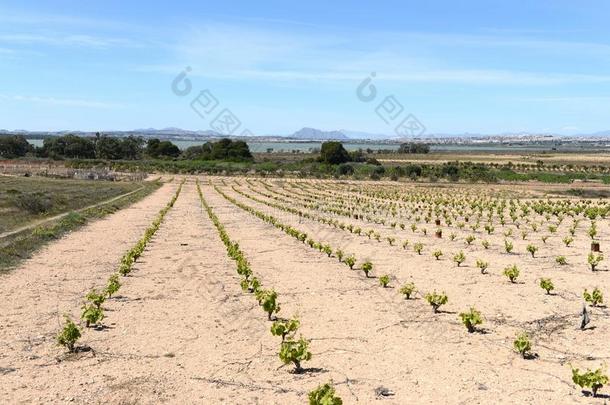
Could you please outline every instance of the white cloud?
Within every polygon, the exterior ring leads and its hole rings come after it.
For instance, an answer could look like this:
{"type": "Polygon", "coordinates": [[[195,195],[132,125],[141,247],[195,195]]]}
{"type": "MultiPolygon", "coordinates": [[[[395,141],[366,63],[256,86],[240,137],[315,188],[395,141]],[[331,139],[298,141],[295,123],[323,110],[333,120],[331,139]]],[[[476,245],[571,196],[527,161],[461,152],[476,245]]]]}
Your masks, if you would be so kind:
{"type": "Polygon", "coordinates": [[[310,29],[303,31],[296,29],[289,31],[240,25],[209,23],[187,30],[188,34],[175,48],[176,64],[141,66],[142,70],[168,72],[176,66],[172,73],[177,73],[188,65],[193,67],[193,73],[212,78],[237,80],[248,79],[283,82],[291,81],[358,82],[371,72],[376,71],[378,80],[414,83],[462,83],[488,85],[506,85],[545,86],[572,83],[610,83],[610,75],[563,72],[528,71],[514,68],[506,69],[483,68],[480,61],[472,60],[453,63],[443,55],[442,50],[454,47],[494,48],[503,47],[513,47],[536,52],[544,50],[561,53],[571,51],[571,56],[576,57],[575,52],[594,53],[606,56],[610,50],[609,45],[494,36],[460,35],[389,32],[375,33],[338,33],[330,31],[312,33],[310,29]]]}
{"type": "Polygon", "coordinates": [[[114,103],[102,102],[93,100],[89,100],[69,98],[63,98],[40,96],[18,95],[12,95],[0,94],[0,101],[17,102],[34,103],[61,106],[67,106],[89,108],[105,109],[124,108],[125,105],[114,103]]]}

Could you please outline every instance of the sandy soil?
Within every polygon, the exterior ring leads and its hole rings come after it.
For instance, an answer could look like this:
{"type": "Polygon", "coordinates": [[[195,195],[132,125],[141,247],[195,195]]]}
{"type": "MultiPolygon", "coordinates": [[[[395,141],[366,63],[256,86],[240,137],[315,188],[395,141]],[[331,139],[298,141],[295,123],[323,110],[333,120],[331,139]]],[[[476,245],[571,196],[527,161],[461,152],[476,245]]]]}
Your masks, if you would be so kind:
{"type": "MultiPolygon", "coordinates": [[[[71,401],[78,403],[161,403],[299,404],[307,402],[307,392],[331,379],[345,403],[601,403],[605,400],[586,398],[572,385],[569,365],[595,367],[610,359],[610,323],[607,308],[592,309],[593,329],[577,330],[582,288],[598,286],[605,292],[610,291],[609,271],[591,272],[586,266],[587,239],[579,235],[573,248],[564,247],[559,236],[550,238],[534,259],[524,252],[527,241],[515,240],[515,255],[504,254],[500,247],[504,238],[499,231],[487,238],[493,246],[485,251],[478,241],[468,248],[463,241],[439,239],[429,236],[337,216],[342,221],[426,245],[423,255],[365,238],[310,220],[302,219],[239,195],[231,189],[232,179],[212,179],[227,194],[248,205],[264,211],[322,241],[374,262],[374,276],[390,274],[390,288],[380,288],[377,278],[368,278],[285,234],[226,200],[202,179],[203,195],[250,261],[264,287],[278,291],[282,317],[299,316],[302,335],[311,340],[312,361],[304,363],[307,373],[295,374],[278,359],[279,339],[269,333],[270,324],[252,296],[241,292],[234,264],[228,257],[213,225],[201,207],[192,177],[130,276],[124,279],[119,295],[105,303],[107,329],[84,331],[82,342],[95,350],[68,356],[54,342],[61,314],[68,312],[77,319],[84,294],[93,286],[101,286],[117,266],[122,254],[131,247],[177,188],[176,180],[138,203],[57,241],[2,279],[1,290],[5,298],[0,315],[0,341],[7,343],[0,356],[0,403],[52,403],[71,401]],[[405,281],[413,281],[422,293],[435,289],[446,292],[450,302],[436,315],[422,298],[406,301],[396,290],[405,281]],[[538,359],[526,361],[513,352],[512,342],[518,330],[530,331],[538,359]],[[467,334],[457,315],[475,304],[485,318],[482,333],[467,334]],[[510,284],[500,272],[504,267],[517,262],[523,271],[518,284],[510,284]],[[553,277],[557,294],[546,296],[536,282],[542,277],[553,277]],[[474,265],[476,258],[490,260],[490,274],[482,276],[474,265]],[[458,269],[450,258],[458,249],[466,252],[467,262],[458,269]],[[572,265],[559,267],[553,261],[557,255],[564,254],[572,265]],[[378,398],[375,391],[381,386],[390,389],[395,395],[378,398]],[[440,247],[446,255],[437,262],[430,253],[440,247]]],[[[598,221],[603,247],[609,244],[608,221],[598,221]]],[[[321,186],[310,194],[331,192],[334,188],[321,186]]],[[[275,191],[287,193],[280,182],[271,182],[275,191]]],[[[255,195],[241,179],[239,189],[255,195]]],[[[300,208],[296,193],[292,206],[300,208]]]]}

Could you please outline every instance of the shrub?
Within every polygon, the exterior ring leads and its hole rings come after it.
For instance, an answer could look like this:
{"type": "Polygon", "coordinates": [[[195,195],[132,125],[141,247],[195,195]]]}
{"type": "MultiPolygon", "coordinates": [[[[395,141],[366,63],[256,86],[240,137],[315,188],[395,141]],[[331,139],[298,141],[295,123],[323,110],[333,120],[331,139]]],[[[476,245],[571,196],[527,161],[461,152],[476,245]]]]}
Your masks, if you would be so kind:
{"type": "Polygon", "coordinates": [[[465,240],[468,245],[472,245],[470,244],[477,238],[473,235],[468,235],[465,239],[465,240]]]}
{"type": "Polygon", "coordinates": [[[435,290],[433,293],[427,293],[424,298],[425,298],[428,303],[432,306],[434,313],[437,313],[440,306],[444,305],[448,302],[448,298],[446,294],[444,292],[440,294],[437,294],[435,290]]]}
{"type": "Polygon", "coordinates": [[[572,237],[567,236],[563,238],[563,242],[567,248],[568,246],[569,248],[570,244],[574,241],[574,238],[572,237]]]}
{"type": "Polygon", "coordinates": [[[403,249],[406,249],[409,244],[409,242],[410,241],[407,240],[403,241],[402,245],[403,249]]]}
{"type": "Polygon", "coordinates": [[[81,337],[81,331],[71,319],[66,315],[65,320],[64,326],[60,333],[57,335],[56,339],[58,344],[67,348],[69,352],[74,352],[75,346],[76,341],[81,337]]]}
{"type": "Polygon", "coordinates": [[[260,287],[260,281],[255,277],[250,278],[252,279],[247,279],[245,278],[241,280],[240,285],[243,291],[246,292],[255,293],[259,291],[260,287]]]}
{"type": "Polygon", "coordinates": [[[466,327],[469,333],[473,333],[475,331],[475,327],[483,322],[480,312],[473,307],[472,306],[468,312],[459,313],[462,322],[466,327]]]}
{"type": "Polygon", "coordinates": [[[484,249],[488,249],[490,245],[490,244],[487,240],[483,240],[481,243],[484,248],[484,249]]]}
{"type": "Polygon", "coordinates": [[[529,352],[531,349],[531,343],[528,334],[525,332],[523,332],[518,335],[514,341],[514,347],[517,352],[520,353],[523,358],[527,357],[529,352]]]}
{"type": "Polygon", "coordinates": [[[356,258],[352,255],[350,255],[344,260],[345,264],[349,266],[350,269],[354,269],[353,268],[356,262],[356,258]]]}
{"type": "Polygon", "coordinates": [[[450,240],[453,241],[456,239],[457,235],[453,232],[449,235],[450,240]]]}
{"type": "Polygon", "coordinates": [[[437,260],[441,259],[440,258],[443,254],[441,250],[437,250],[433,252],[433,255],[436,259],[437,260]]]}
{"type": "Polygon", "coordinates": [[[283,342],[287,335],[296,333],[295,332],[299,329],[300,325],[300,321],[297,319],[293,319],[289,320],[278,320],[274,321],[272,325],[270,330],[272,335],[277,336],[281,336],[283,342]]]}
{"type": "Polygon", "coordinates": [[[364,262],[361,267],[367,278],[369,277],[369,273],[371,272],[373,268],[373,264],[369,261],[368,260],[364,262]]]}
{"type": "Polygon", "coordinates": [[[560,265],[565,265],[567,264],[567,260],[565,256],[559,256],[555,258],[557,264],[558,263],[560,265]]]}
{"type": "Polygon", "coordinates": [[[327,244],[322,247],[322,251],[327,254],[328,257],[331,257],[333,251],[332,250],[331,246],[327,244]]]}
{"type": "Polygon", "coordinates": [[[481,273],[482,274],[486,274],[487,269],[489,265],[488,262],[484,261],[480,259],[477,259],[476,264],[476,266],[480,269],[481,273]]]}
{"type": "Polygon", "coordinates": [[[541,241],[542,240],[544,244],[546,244],[548,237],[549,236],[545,235],[541,237],[541,241]]]}
{"type": "Polygon", "coordinates": [[[112,298],[110,297],[117,292],[121,286],[121,284],[119,280],[119,275],[120,274],[117,273],[113,274],[109,277],[108,284],[105,290],[105,292],[108,298],[112,298]]]}
{"type": "Polygon", "coordinates": [[[597,391],[603,387],[603,385],[608,384],[608,376],[604,374],[602,368],[593,371],[589,369],[581,374],[578,368],[572,368],[572,380],[574,383],[582,388],[586,387],[591,389],[593,396],[596,397],[597,395],[597,391]]]}
{"type": "Polygon", "coordinates": [[[104,319],[104,315],[103,310],[99,307],[93,304],[84,304],[82,308],[83,310],[81,317],[85,322],[87,328],[91,325],[96,325],[100,323],[104,319]]]}
{"type": "Polygon", "coordinates": [[[526,249],[531,255],[533,259],[535,257],[535,253],[539,250],[538,249],[535,245],[531,244],[528,244],[526,248],[526,249]]]}
{"type": "Polygon", "coordinates": [[[302,337],[298,341],[292,340],[286,340],[281,343],[279,355],[280,358],[284,364],[294,363],[296,373],[302,372],[301,362],[310,360],[312,356],[311,352],[308,352],[309,342],[302,337]]]}
{"type": "Polygon", "coordinates": [[[513,244],[512,242],[508,240],[504,240],[504,244],[506,253],[511,253],[513,249],[513,244]]]}
{"type": "Polygon", "coordinates": [[[591,293],[586,289],[584,290],[583,295],[584,300],[593,306],[598,306],[598,305],[603,303],[603,295],[600,290],[599,290],[596,286],[591,293]]]}
{"type": "Polygon", "coordinates": [[[417,290],[415,284],[411,282],[405,284],[400,288],[399,292],[404,295],[407,300],[411,298],[412,294],[413,296],[417,290]]]}
{"type": "Polygon", "coordinates": [[[551,279],[549,278],[541,278],[539,284],[542,289],[546,291],[547,294],[550,294],[551,291],[554,290],[554,286],[551,279]]]}
{"type": "Polygon", "coordinates": [[[384,275],[379,277],[379,282],[381,286],[385,288],[388,287],[390,280],[390,279],[389,275],[384,275]]]}
{"type": "Polygon", "coordinates": [[[386,239],[391,247],[392,245],[393,247],[394,241],[395,243],[395,238],[393,237],[386,237],[386,239]]]}
{"type": "Polygon", "coordinates": [[[461,251],[454,255],[453,260],[457,265],[459,267],[466,259],[466,257],[463,251],[461,251]]]}
{"type": "Polygon", "coordinates": [[[102,293],[98,293],[96,289],[92,289],[86,296],[86,299],[92,303],[95,307],[100,308],[102,303],[106,300],[106,295],[102,293]]]}
{"type": "Polygon", "coordinates": [[[590,266],[592,271],[596,271],[596,268],[603,259],[603,255],[601,253],[596,255],[592,251],[588,256],[588,263],[590,266]]]}
{"type": "Polygon", "coordinates": [[[14,204],[16,207],[26,211],[31,214],[34,215],[42,214],[48,212],[52,209],[53,205],[51,198],[43,193],[39,192],[32,193],[26,193],[18,195],[14,199],[14,204]]]}
{"type": "Polygon", "coordinates": [[[504,270],[503,274],[508,277],[511,283],[515,283],[520,273],[520,272],[516,265],[511,265],[513,266],[506,267],[504,270]]]}
{"type": "Polygon", "coordinates": [[[423,243],[417,242],[419,243],[415,243],[413,246],[414,251],[421,255],[422,252],[424,247],[423,243]]]}
{"type": "Polygon", "coordinates": [[[335,252],[335,256],[338,258],[339,262],[341,262],[344,256],[344,252],[340,249],[339,249],[335,252]]]}
{"type": "Polygon", "coordinates": [[[342,405],[343,403],[341,398],[335,395],[335,390],[331,383],[327,383],[319,386],[308,394],[309,405],[342,405]]]}
{"type": "Polygon", "coordinates": [[[280,310],[280,306],[277,302],[278,293],[273,290],[259,290],[256,297],[260,305],[268,315],[268,319],[271,320],[273,313],[278,313],[280,310]]]}

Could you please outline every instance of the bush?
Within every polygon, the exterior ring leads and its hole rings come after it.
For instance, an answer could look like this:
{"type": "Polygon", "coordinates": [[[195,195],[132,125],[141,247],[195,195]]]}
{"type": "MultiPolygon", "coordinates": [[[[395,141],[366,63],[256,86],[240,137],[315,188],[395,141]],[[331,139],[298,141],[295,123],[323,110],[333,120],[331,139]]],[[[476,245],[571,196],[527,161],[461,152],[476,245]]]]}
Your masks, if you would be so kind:
{"type": "Polygon", "coordinates": [[[65,318],[65,323],[63,328],[56,338],[58,344],[67,348],[70,352],[74,352],[75,348],[75,344],[77,340],[81,337],[81,331],[71,319],[66,315],[65,318]]]}
{"type": "Polygon", "coordinates": [[[369,261],[368,260],[364,262],[361,267],[367,278],[369,277],[369,273],[371,272],[373,268],[373,264],[369,261]]]}
{"type": "Polygon", "coordinates": [[[327,383],[319,386],[308,394],[309,405],[342,405],[343,403],[341,398],[335,395],[335,390],[331,383],[327,383]]]}
{"type": "Polygon", "coordinates": [[[344,260],[345,264],[349,266],[350,269],[354,269],[353,268],[356,262],[356,258],[352,255],[350,255],[344,260]]]}
{"type": "Polygon", "coordinates": [[[256,293],[256,297],[260,305],[268,315],[268,320],[272,320],[272,314],[280,312],[280,306],[277,302],[278,294],[273,290],[260,290],[256,293]]]}
{"type": "Polygon", "coordinates": [[[593,306],[598,306],[598,305],[603,303],[603,295],[600,290],[599,290],[596,286],[591,293],[586,289],[584,290],[583,295],[584,300],[593,306]]]}
{"type": "Polygon", "coordinates": [[[591,389],[593,396],[596,397],[597,395],[597,391],[603,387],[603,385],[608,384],[608,376],[604,374],[602,368],[592,371],[589,369],[581,374],[578,368],[572,368],[572,380],[574,383],[582,388],[586,387],[591,389]]]}
{"type": "Polygon", "coordinates": [[[82,308],[83,309],[81,317],[86,323],[86,327],[90,327],[92,325],[98,325],[104,318],[104,314],[102,308],[93,304],[84,304],[82,308]]]}
{"type": "Polygon", "coordinates": [[[603,256],[601,253],[597,255],[591,252],[588,256],[588,263],[590,266],[592,271],[596,271],[596,269],[599,264],[603,260],[603,256]]]}
{"type": "Polygon", "coordinates": [[[486,273],[489,263],[480,259],[479,258],[476,262],[476,266],[480,269],[481,273],[482,274],[486,274],[486,273]]]}
{"type": "Polygon", "coordinates": [[[292,340],[286,340],[281,343],[279,355],[284,364],[294,363],[295,367],[295,372],[299,373],[302,372],[301,362],[310,360],[312,356],[311,352],[308,351],[309,343],[308,341],[301,337],[298,341],[292,340]]]}
{"type": "Polygon", "coordinates": [[[405,284],[400,288],[399,292],[404,295],[407,300],[411,298],[412,294],[413,296],[417,290],[415,284],[411,282],[405,284]]]}
{"type": "Polygon", "coordinates": [[[539,284],[542,289],[546,291],[547,294],[550,294],[551,291],[554,290],[554,286],[551,279],[549,278],[541,278],[539,284]]]}
{"type": "Polygon", "coordinates": [[[454,255],[453,260],[457,265],[459,267],[466,259],[466,257],[463,251],[461,251],[454,255]]]}
{"type": "Polygon", "coordinates": [[[417,254],[421,255],[422,251],[423,251],[424,245],[423,243],[417,242],[419,243],[415,243],[413,246],[414,251],[418,253],[417,254]]]}
{"type": "Polygon", "coordinates": [[[385,288],[388,287],[390,280],[390,279],[389,275],[384,275],[379,277],[379,282],[381,286],[385,288]]]}
{"type": "Polygon", "coordinates": [[[505,249],[506,253],[511,253],[513,249],[513,244],[512,242],[508,240],[504,240],[505,249]]]}
{"type": "Polygon", "coordinates": [[[482,321],[481,313],[472,306],[468,312],[459,313],[462,322],[466,327],[469,333],[473,333],[476,326],[482,324],[483,320],[482,321]]]}
{"type": "Polygon", "coordinates": [[[287,335],[296,333],[295,332],[299,329],[300,325],[300,321],[297,319],[293,319],[289,320],[280,320],[274,321],[272,325],[270,330],[273,336],[281,336],[283,342],[285,340],[287,335]]]}
{"type": "Polygon", "coordinates": [[[106,297],[105,293],[98,293],[96,289],[92,289],[86,296],[86,299],[92,303],[95,307],[100,308],[104,301],[105,301],[106,297]]]}
{"type": "Polygon", "coordinates": [[[520,272],[516,265],[511,265],[513,266],[506,267],[504,270],[503,274],[508,277],[511,283],[515,283],[520,273],[520,272]]]}
{"type": "Polygon", "coordinates": [[[433,293],[427,293],[424,298],[425,298],[428,303],[432,306],[434,313],[437,313],[440,306],[444,305],[448,302],[448,298],[446,294],[444,292],[440,294],[437,294],[435,290],[433,293]]]}
{"type": "Polygon", "coordinates": [[[531,343],[528,334],[525,332],[523,332],[518,335],[513,344],[516,351],[521,354],[523,358],[527,357],[529,352],[531,349],[531,343]]]}
{"type": "Polygon", "coordinates": [[[53,203],[50,197],[39,192],[29,193],[21,194],[15,197],[13,201],[14,205],[18,208],[24,210],[33,215],[37,215],[45,213],[50,211],[53,207],[53,203]]]}
{"type": "Polygon", "coordinates": [[[437,250],[433,252],[433,255],[436,259],[437,260],[441,259],[440,258],[443,254],[441,250],[437,250]]]}
{"type": "Polygon", "coordinates": [[[526,249],[531,255],[533,259],[535,257],[535,253],[539,250],[538,249],[535,245],[529,244],[528,244],[526,248],[526,249]]]}
{"type": "Polygon", "coordinates": [[[109,298],[118,291],[121,285],[120,281],[119,280],[119,275],[120,274],[116,273],[112,275],[111,275],[108,281],[108,285],[104,291],[108,298],[109,298]]]}
{"type": "Polygon", "coordinates": [[[558,256],[556,259],[556,263],[558,263],[560,265],[565,265],[567,264],[567,260],[565,256],[558,256]]]}

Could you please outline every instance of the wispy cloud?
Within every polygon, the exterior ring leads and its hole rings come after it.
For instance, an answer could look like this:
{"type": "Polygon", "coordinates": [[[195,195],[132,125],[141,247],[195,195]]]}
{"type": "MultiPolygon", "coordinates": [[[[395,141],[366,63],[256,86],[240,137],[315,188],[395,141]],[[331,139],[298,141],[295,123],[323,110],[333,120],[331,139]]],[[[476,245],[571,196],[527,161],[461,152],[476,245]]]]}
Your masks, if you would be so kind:
{"type": "MultiPolygon", "coordinates": [[[[276,81],[315,81],[336,82],[361,80],[365,74],[375,70],[378,80],[414,83],[462,83],[488,85],[506,85],[544,86],[571,83],[610,83],[610,75],[567,72],[530,71],[513,67],[502,69],[490,68],[480,60],[463,60],[452,62],[449,56],[444,57],[443,50],[459,47],[466,48],[492,48],[495,53],[502,47],[512,47],[536,54],[546,51],[562,55],[568,53],[573,57],[584,54],[610,55],[610,44],[556,41],[527,38],[480,35],[461,35],[401,32],[353,33],[316,32],[293,30],[288,32],[271,28],[210,23],[188,30],[188,35],[175,47],[177,72],[187,65],[193,66],[195,72],[210,78],[276,81]]],[[[143,70],[168,71],[168,64],[141,66],[143,70]]]]}
{"type": "Polygon", "coordinates": [[[65,106],[89,108],[106,109],[124,108],[127,107],[123,104],[103,102],[94,100],[88,100],[72,98],[63,98],[40,96],[18,95],[12,95],[0,94],[0,101],[19,102],[43,104],[58,106],[65,106]]]}
{"type": "Polygon", "coordinates": [[[34,44],[39,44],[55,46],[72,46],[98,48],[108,48],[120,46],[123,47],[137,47],[142,46],[142,44],[129,39],[104,37],[78,34],[59,34],[55,33],[51,34],[4,34],[0,35],[0,42],[25,45],[34,44]]]}

